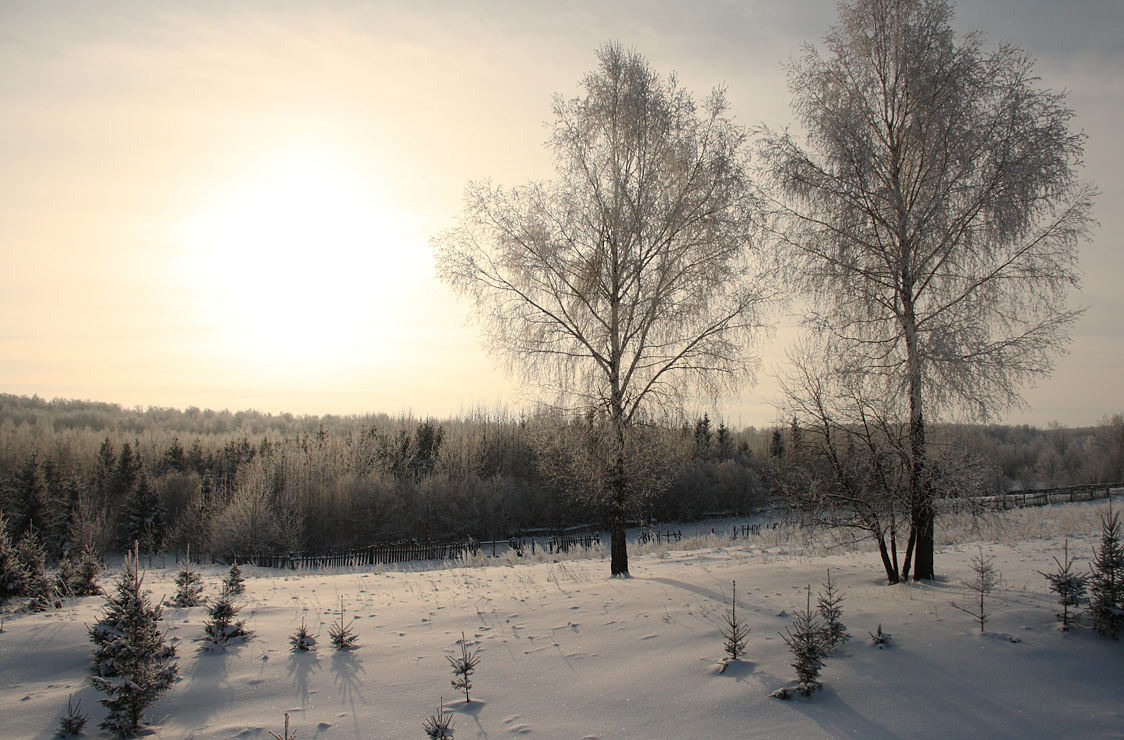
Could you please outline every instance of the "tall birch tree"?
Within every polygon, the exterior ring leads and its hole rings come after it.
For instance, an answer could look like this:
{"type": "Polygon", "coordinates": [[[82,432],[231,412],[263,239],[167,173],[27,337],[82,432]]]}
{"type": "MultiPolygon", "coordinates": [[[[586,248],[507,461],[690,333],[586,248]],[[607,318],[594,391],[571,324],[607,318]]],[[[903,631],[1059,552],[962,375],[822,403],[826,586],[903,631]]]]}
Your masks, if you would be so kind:
{"type": "Polygon", "coordinates": [[[763,131],[759,151],[778,217],[773,231],[791,281],[807,296],[806,329],[832,351],[822,361],[844,373],[864,373],[892,401],[908,430],[910,531],[903,572],[919,579],[934,577],[934,493],[927,470],[926,424],[947,413],[982,421],[1020,405],[1020,387],[1050,371],[1081,311],[1067,307],[1068,290],[1078,288],[1077,246],[1089,234],[1094,188],[1077,177],[1085,135],[1069,130],[1073,112],[1066,106],[1065,93],[1039,87],[1030,56],[1008,43],[986,51],[981,32],[957,35],[951,27],[952,11],[946,0],[853,0],[839,4],[839,22],[828,31],[822,51],[810,45],[788,67],[793,106],[807,139],[803,146],[788,132],[763,131]]]}
{"type": "Polygon", "coordinates": [[[554,154],[556,179],[505,189],[486,183],[469,184],[460,225],[434,238],[438,275],[460,295],[469,297],[488,350],[516,377],[577,418],[599,418],[596,444],[603,446],[600,494],[608,511],[612,575],[628,574],[625,522],[640,487],[632,485],[628,450],[636,446],[634,432],[645,421],[681,408],[686,400],[719,393],[751,377],[754,365],[747,352],[761,325],[766,283],[757,279],[751,231],[756,203],[748,172],[745,131],[730,120],[722,91],[715,91],[699,106],[675,79],[658,76],[641,55],[612,43],[598,50],[599,68],[583,79],[581,98],[554,97],[554,121],[547,145],[554,154]]]}

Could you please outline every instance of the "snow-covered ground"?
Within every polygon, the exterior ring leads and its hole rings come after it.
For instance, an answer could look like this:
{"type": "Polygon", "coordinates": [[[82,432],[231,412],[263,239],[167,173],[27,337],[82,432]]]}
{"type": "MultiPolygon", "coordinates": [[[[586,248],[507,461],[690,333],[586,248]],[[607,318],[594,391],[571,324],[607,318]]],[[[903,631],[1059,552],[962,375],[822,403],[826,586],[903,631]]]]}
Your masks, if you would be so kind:
{"type": "MultiPolygon", "coordinates": [[[[1084,571],[1098,536],[1102,502],[1017,512],[982,528],[951,532],[963,543],[938,549],[936,584],[885,586],[876,554],[865,549],[829,552],[776,531],[737,541],[703,537],[677,545],[634,548],[630,579],[610,579],[604,558],[509,564],[502,560],[321,573],[244,568],[248,586],[241,615],[255,634],[250,641],[215,653],[199,649],[206,609],[165,609],[168,636],[178,647],[180,681],[148,711],[150,738],[269,738],[290,714],[290,732],[300,739],[425,738],[422,724],[442,699],[454,713],[456,738],[646,739],[775,738],[1124,738],[1124,642],[1113,642],[1084,627],[1064,634],[1055,624],[1056,600],[1037,571],[1052,571],[1066,536],[1084,571]],[[824,690],[811,698],[780,702],[769,693],[794,681],[790,654],[780,636],[804,603],[807,584],[816,594],[829,569],[845,593],[844,620],[853,638],[824,666],[824,690]],[[987,634],[949,602],[967,603],[966,579],[978,545],[1002,572],[1003,585],[992,601],[987,634]],[[721,673],[722,640],[717,631],[736,579],[741,614],[752,629],[745,658],[721,673]],[[450,685],[450,664],[462,632],[481,652],[468,706],[450,685]],[[336,653],[328,643],[328,627],[339,618],[340,603],[359,635],[358,649],[336,653]],[[315,653],[292,653],[288,638],[305,621],[320,640],[315,653]],[[867,635],[879,625],[894,638],[887,649],[875,648],[867,635]]],[[[72,694],[90,716],[86,737],[101,737],[99,697],[87,680],[91,645],[85,627],[98,619],[104,599],[88,596],[48,614],[8,613],[0,637],[0,738],[50,738],[72,694]]],[[[148,569],[145,582],[155,598],[172,595],[174,567],[148,569]]],[[[205,568],[209,594],[214,596],[226,569],[205,568]]]]}

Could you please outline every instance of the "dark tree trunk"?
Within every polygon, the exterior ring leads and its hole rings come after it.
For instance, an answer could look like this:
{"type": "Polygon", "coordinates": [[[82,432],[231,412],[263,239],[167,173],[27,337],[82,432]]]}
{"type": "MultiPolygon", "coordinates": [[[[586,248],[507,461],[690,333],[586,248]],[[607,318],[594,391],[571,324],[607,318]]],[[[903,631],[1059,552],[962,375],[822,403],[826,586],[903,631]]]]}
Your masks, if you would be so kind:
{"type": "Polygon", "coordinates": [[[618,500],[614,499],[610,521],[610,533],[611,545],[610,549],[611,559],[611,576],[620,577],[628,576],[628,558],[625,525],[625,515],[624,508],[618,500]]]}
{"type": "Polygon", "coordinates": [[[878,533],[877,538],[879,548],[879,552],[886,572],[886,576],[889,584],[896,584],[900,582],[900,578],[896,564],[891,557],[890,552],[887,546],[884,535],[878,533]]]}

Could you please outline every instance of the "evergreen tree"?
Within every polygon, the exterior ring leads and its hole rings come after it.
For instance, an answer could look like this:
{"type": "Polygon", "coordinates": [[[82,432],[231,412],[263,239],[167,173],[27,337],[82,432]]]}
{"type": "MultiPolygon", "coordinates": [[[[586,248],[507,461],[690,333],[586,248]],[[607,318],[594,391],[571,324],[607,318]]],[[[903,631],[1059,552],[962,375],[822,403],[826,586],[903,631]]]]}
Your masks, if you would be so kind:
{"type": "Polygon", "coordinates": [[[830,569],[827,574],[827,580],[822,584],[824,589],[818,596],[817,611],[823,620],[824,640],[828,652],[832,652],[848,640],[850,636],[841,620],[843,595],[837,590],[836,584],[831,580],[830,569]]]}
{"type": "MultiPolygon", "coordinates": [[[[809,584],[807,591],[807,605],[805,610],[796,612],[796,618],[791,629],[786,628],[786,633],[781,635],[794,657],[792,665],[796,671],[798,683],[797,692],[805,696],[809,696],[822,687],[818,677],[828,650],[824,640],[824,631],[811,609],[809,584]]],[[[789,692],[783,689],[775,694],[780,698],[789,698],[789,692]]]]}
{"type": "Polygon", "coordinates": [[[108,714],[101,727],[120,737],[129,737],[135,735],[143,718],[144,711],[171,687],[178,673],[174,648],[165,644],[165,636],[160,630],[163,609],[157,604],[151,604],[147,595],[142,589],[143,577],[139,570],[138,555],[135,551],[126,556],[122,572],[115,585],[114,593],[108,595],[102,618],[89,630],[94,645],[92,682],[96,689],[107,695],[100,703],[107,708],[108,714]]]}
{"type": "Polygon", "coordinates": [[[21,585],[21,595],[30,598],[26,609],[37,612],[60,608],[63,602],[54,580],[48,576],[46,569],[46,553],[38,537],[33,530],[28,530],[15,547],[15,556],[21,565],[24,579],[21,585]]]}
{"type": "Polygon", "coordinates": [[[218,598],[211,602],[209,618],[204,624],[205,640],[214,647],[223,646],[236,639],[248,640],[252,635],[245,627],[245,621],[236,619],[241,607],[235,603],[233,595],[228,591],[224,589],[218,598]]]}
{"type": "Polygon", "coordinates": [[[47,487],[35,453],[32,453],[13,477],[8,486],[8,497],[14,507],[11,524],[15,535],[20,536],[29,531],[41,535],[46,532],[49,513],[47,487]]]}
{"type": "Polygon", "coordinates": [[[99,555],[91,545],[85,545],[76,560],[73,556],[66,556],[59,564],[58,589],[61,593],[74,596],[83,596],[100,595],[103,591],[96,581],[103,569],[99,555]]]}
{"type": "Polygon", "coordinates": [[[244,593],[245,589],[245,582],[237,562],[232,562],[227,579],[224,580],[223,585],[225,589],[234,595],[240,595],[244,593]]]}
{"type": "Polygon", "coordinates": [[[7,521],[1,509],[0,511],[0,608],[4,607],[9,599],[20,596],[26,577],[26,573],[15,553],[15,549],[8,533],[7,521]]]}
{"type": "Polygon", "coordinates": [[[1050,590],[1059,596],[1059,604],[1064,608],[1061,613],[1056,614],[1057,619],[1061,622],[1063,631],[1068,630],[1070,625],[1077,623],[1079,619],[1079,614],[1071,613],[1071,608],[1075,608],[1084,603],[1087,587],[1087,577],[1074,572],[1072,568],[1074,557],[1068,555],[1068,540],[1065,540],[1063,562],[1053,557],[1058,569],[1052,573],[1038,572],[1048,581],[1050,590]]]}
{"type": "Polygon", "coordinates": [[[122,539],[125,543],[139,543],[141,553],[154,554],[159,548],[167,531],[167,517],[164,505],[158,494],[149,483],[145,472],[142,467],[137,475],[135,485],[127,497],[123,511],[120,524],[122,539]]]}
{"type": "MultiPolygon", "coordinates": [[[[730,661],[735,661],[745,652],[746,642],[750,629],[736,613],[736,581],[732,581],[731,608],[723,617],[723,624],[719,629],[724,641],[724,649],[730,661]]],[[[723,672],[729,663],[724,663],[722,670],[723,672]]]]}
{"type": "Polygon", "coordinates": [[[1116,639],[1120,631],[1124,629],[1124,551],[1121,547],[1121,535],[1119,513],[1110,511],[1108,516],[1102,515],[1102,533],[1100,550],[1094,549],[1094,556],[1088,581],[1090,594],[1087,610],[1091,616],[1094,628],[1099,632],[1116,639]]]}
{"type": "Polygon", "coordinates": [[[466,704],[470,703],[469,693],[471,686],[470,678],[479,662],[480,647],[478,647],[471,651],[468,650],[464,633],[462,631],[462,637],[460,641],[461,656],[446,656],[452,667],[454,676],[451,682],[453,688],[465,691],[466,704]]]}
{"type": "Polygon", "coordinates": [[[330,625],[329,630],[330,641],[337,650],[348,650],[355,646],[357,639],[357,633],[355,633],[353,626],[353,620],[345,624],[344,617],[343,601],[341,596],[341,604],[339,621],[330,625]]]}
{"type": "Polygon", "coordinates": [[[200,605],[203,601],[202,594],[204,587],[204,582],[199,572],[192,568],[190,557],[190,546],[187,552],[187,557],[183,566],[174,578],[174,582],[176,586],[176,591],[170,604],[178,608],[188,608],[200,605]]]}

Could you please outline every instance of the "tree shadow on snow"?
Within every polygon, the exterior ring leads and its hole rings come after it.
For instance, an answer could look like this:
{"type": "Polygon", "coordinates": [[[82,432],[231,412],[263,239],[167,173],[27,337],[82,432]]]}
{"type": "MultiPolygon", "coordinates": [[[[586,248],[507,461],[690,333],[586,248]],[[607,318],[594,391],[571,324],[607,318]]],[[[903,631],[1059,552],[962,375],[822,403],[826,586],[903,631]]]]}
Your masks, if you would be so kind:
{"type": "Polygon", "coordinates": [[[307,708],[309,693],[309,678],[315,671],[320,669],[319,656],[314,652],[291,652],[288,667],[288,672],[301,704],[302,709],[307,708]]]}

